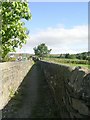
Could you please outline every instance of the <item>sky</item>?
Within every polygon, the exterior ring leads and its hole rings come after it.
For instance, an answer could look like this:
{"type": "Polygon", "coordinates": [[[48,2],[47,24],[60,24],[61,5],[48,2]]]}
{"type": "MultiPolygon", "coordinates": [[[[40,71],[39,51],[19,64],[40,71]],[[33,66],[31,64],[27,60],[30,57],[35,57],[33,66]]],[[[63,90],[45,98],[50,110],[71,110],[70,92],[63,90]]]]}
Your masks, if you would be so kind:
{"type": "Polygon", "coordinates": [[[44,43],[49,47],[47,48],[52,49],[51,53],[53,54],[68,53],[72,54],[73,53],[78,53],[88,51],[88,2],[29,2],[29,6],[32,16],[32,20],[29,21],[23,20],[25,22],[25,26],[28,28],[29,32],[29,37],[27,40],[27,44],[22,46],[24,47],[21,49],[17,49],[17,52],[30,53],[34,53],[33,48],[37,46],[42,43],[44,43]]]}

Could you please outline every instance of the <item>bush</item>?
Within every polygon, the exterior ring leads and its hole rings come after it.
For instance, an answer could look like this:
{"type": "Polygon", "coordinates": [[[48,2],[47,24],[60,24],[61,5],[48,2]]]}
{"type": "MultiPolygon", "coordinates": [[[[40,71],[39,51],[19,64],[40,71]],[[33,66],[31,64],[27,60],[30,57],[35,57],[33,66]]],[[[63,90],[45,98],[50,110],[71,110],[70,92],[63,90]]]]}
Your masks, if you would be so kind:
{"type": "Polygon", "coordinates": [[[12,57],[14,58],[10,58],[7,56],[2,60],[0,62],[9,62],[16,61],[16,58],[12,57]]]}
{"type": "Polygon", "coordinates": [[[63,63],[67,63],[78,64],[88,64],[88,60],[83,60],[71,59],[56,59],[55,61],[63,63]]]}
{"type": "Polygon", "coordinates": [[[16,61],[16,58],[12,57],[14,58],[9,58],[9,61],[12,62],[12,61],[16,61]]]}

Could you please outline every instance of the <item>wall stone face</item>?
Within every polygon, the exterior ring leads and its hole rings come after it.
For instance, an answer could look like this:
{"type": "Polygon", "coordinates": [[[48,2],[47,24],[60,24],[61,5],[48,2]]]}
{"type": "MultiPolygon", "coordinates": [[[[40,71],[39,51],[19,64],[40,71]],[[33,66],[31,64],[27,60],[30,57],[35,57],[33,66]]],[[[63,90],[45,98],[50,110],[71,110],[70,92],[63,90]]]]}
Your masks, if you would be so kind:
{"type": "Polygon", "coordinates": [[[59,107],[61,118],[89,118],[90,116],[90,71],[87,70],[80,67],[73,68],[67,67],[69,66],[60,65],[52,63],[41,61],[38,62],[38,63],[43,71],[46,79],[51,89],[57,105],[59,107]]]}
{"type": "Polygon", "coordinates": [[[26,75],[29,71],[31,67],[33,64],[33,62],[31,61],[25,61],[21,62],[21,61],[19,62],[8,62],[0,63],[0,109],[2,109],[8,102],[11,97],[12,94],[15,93],[15,92],[23,80],[26,75]]]}

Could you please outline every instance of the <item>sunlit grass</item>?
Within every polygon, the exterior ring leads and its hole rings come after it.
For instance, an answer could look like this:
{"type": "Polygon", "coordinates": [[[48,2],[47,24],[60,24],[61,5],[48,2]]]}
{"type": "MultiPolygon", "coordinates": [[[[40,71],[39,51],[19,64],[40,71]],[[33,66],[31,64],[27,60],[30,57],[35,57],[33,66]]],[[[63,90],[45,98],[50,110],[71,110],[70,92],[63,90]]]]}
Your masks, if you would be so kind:
{"type": "MultiPolygon", "coordinates": [[[[81,67],[90,69],[90,65],[87,64],[89,63],[85,64],[77,64],[74,62],[79,61],[81,60],[73,59],[67,59],[53,58],[44,58],[45,62],[46,61],[52,62],[65,65],[72,67],[81,66],[81,67]],[[74,61],[72,64],[71,61],[74,61]],[[69,62],[69,63],[68,64],[68,62],[69,62]]],[[[83,60],[81,61],[87,62],[89,61],[85,61],[83,60]]]]}

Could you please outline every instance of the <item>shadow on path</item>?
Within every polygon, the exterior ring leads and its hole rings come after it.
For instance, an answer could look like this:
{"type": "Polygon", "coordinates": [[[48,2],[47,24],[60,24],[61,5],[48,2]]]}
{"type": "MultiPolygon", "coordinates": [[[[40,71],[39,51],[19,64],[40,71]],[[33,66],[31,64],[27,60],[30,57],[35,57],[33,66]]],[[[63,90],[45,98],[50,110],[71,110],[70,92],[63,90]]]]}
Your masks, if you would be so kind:
{"type": "Polygon", "coordinates": [[[55,102],[52,95],[48,85],[45,79],[44,80],[44,75],[39,66],[35,64],[30,70],[24,79],[20,86],[15,94],[15,95],[8,103],[4,108],[2,111],[3,118],[53,118],[60,117],[59,115],[59,111],[57,109],[57,105],[56,107],[55,102]]]}

